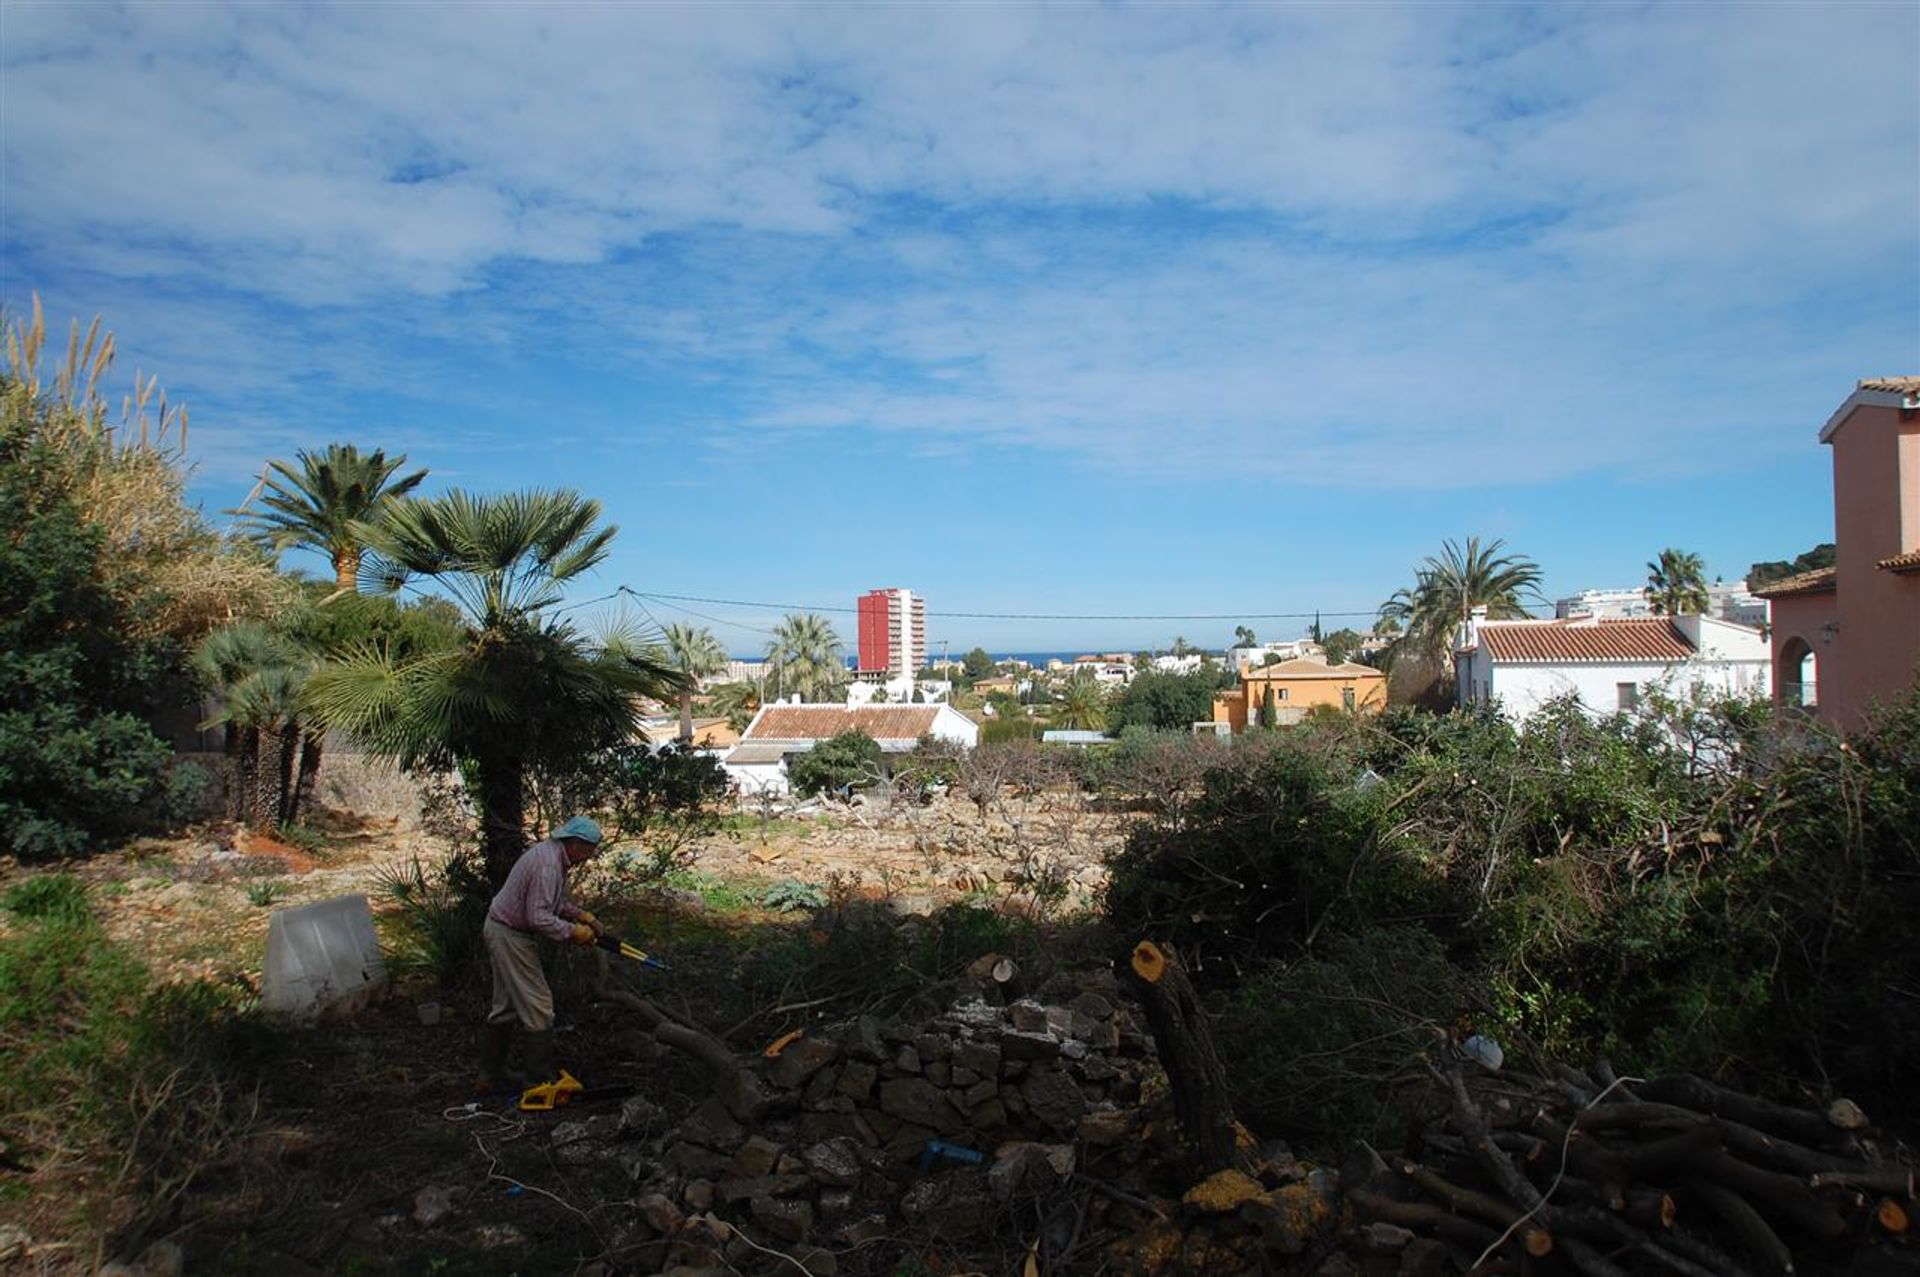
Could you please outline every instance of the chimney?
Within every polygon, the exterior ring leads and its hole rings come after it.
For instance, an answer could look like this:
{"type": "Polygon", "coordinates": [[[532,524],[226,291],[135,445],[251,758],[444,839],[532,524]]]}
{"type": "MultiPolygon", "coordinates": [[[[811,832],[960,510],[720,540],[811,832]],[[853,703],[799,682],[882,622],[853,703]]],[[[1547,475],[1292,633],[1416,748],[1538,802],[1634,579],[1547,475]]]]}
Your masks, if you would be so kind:
{"type": "Polygon", "coordinates": [[[1488,608],[1484,605],[1479,605],[1472,608],[1467,619],[1462,625],[1457,637],[1456,650],[1470,650],[1478,647],[1481,624],[1487,620],[1488,608]]]}

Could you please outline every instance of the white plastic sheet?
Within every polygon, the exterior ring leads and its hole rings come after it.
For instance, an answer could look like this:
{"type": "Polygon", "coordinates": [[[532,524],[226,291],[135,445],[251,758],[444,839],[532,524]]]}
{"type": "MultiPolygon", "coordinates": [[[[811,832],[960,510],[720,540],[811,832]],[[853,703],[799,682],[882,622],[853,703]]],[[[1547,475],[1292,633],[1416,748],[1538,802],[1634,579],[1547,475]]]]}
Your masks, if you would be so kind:
{"type": "Polygon", "coordinates": [[[262,988],[262,1005],[267,1011],[310,1021],[324,1013],[351,1011],[363,1005],[384,986],[385,972],[366,896],[356,894],[296,908],[278,910],[271,915],[262,988]]]}

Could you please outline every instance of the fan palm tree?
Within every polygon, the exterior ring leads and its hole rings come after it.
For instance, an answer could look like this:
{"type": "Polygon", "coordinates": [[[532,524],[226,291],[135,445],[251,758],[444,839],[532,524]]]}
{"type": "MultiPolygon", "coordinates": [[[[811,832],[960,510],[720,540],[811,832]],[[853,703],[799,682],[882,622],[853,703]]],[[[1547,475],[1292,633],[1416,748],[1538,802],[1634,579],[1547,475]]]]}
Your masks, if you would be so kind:
{"type": "Polygon", "coordinates": [[[1061,728],[1077,730],[1100,730],[1106,725],[1107,705],[1105,692],[1090,675],[1079,674],[1066,681],[1059,698],[1052,707],[1053,722],[1061,728]]]}
{"type": "Polygon", "coordinates": [[[354,445],[334,443],[320,453],[296,452],[297,469],[283,460],[270,461],[263,479],[259,510],[232,510],[257,542],[276,552],[291,548],[309,548],[329,556],[338,590],[355,591],[365,543],[360,527],[376,519],[389,503],[411,492],[428,474],[423,469],[395,478],[407,459],[402,454],[389,459],[381,449],[363,455],[354,445]]]}
{"type": "Polygon", "coordinates": [[[310,720],[303,722],[303,690],[314,664],[311,653],[290,636],[259,622],[238,622],[211,633],[196,649],[193,666],[217,699],[217,711],[201,725],[227,727],[227,751],[232,769],[232,815],[245,823],[287,824],[296,818],[302,798],[311,794],[310,776],[319,765],[319,733],[310,720]],[[266,747],[274,749],[272,772],[263,771],[261,754],[266,747]],[[295,759],[300,760],[300,784],[295,783],[295,759]],[[305,743],[312,763],[301,752],[305,743]]]}
{"type": "Polygon", "coordinates": [[[761,705],[760,693],[754,682],[742,680],[718,685],[710,692],[709,705],[711,712],[725,716],[732,731],[743,732],[761,705]]]}
{"type": "Polygon", "coordinates": [[[452,643],[402,656],[366,643],[324,664],[309,681],[310,700],[328,721],[405,766],[458,766],[477,800],[488,876],[499,884],[524,846],[526,783],[530,765],[558,766],[628,740],[638,725],[636,697],[677,695],[685,680],[656,649],[626,638],[596,642],[551,613],[567,585],[602,562],[617,529],[599,526],[600,505],[571,491],[535,491],[481,498],[455,489],[439,499],[395,501],[377,523],[356,523],[354,530],[382,560],[386,588],[424,580],[438,585],[459,606],[464,627],[452,643]]]}
{"type": "Polygon", "coordinates": [[[1500,553],[1505,542],[1497,539],[1483,547],[1478,537],[1469,537],[1463,546],[1451,540],[1444,541],[1441,555],[1427,557],[1416,571],[1415,585],[1397,591],[1380,610],[1381,620],[1401,626],[1404,632],[1392,647],[1409,650],[1442,669],[1458,629],[1478,607],[1485,607],[1491,620],[1526,617],[1528,600],[1539,601],[1540,568],[1527,556],[1500,553]]]}
{"type": "Polygon", "coordinates": [[[1671,548],[1662,549],[1657,560],[1647,564],[1649,574],[1647,588],[1651,608],[1657,614],[1677,615],[1705,613],[1711,602],[1704,577],[1704,564],[1700,555],[1671,548]]]}
{"type": "Polygon", "coordinates": [[[776,628],[767,649],[768,675],[775,695],[797,693],[808,702],[838,698],[847,678],[842,644],[830,621],[815,613],[794,613],[786,616],[776,628]]]}
{"type": "Polygon", "coordinates": [[[694,690],[700,680],[711,676],[726,668],[729,658],[718,639],[706,628],[677,623],[666,626],[663,635],[669,661],[686,681],[680,692],[680,740],[689,744],[692,740],[692,705],[694,690]]]}

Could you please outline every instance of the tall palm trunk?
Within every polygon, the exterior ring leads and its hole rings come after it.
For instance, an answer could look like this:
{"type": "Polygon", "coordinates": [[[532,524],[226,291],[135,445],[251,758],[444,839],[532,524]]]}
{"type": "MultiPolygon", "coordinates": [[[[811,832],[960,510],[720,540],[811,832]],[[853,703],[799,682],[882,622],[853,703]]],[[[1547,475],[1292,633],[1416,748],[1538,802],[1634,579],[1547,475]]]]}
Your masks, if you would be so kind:
{"type": "Polygon", "coordinates": [[[308,729],[302,737],[299,771],[290,812],[288,818],[290,822],[296,820],[313,806],[325,740],[325,730],[308,729]]]}
{"type": "Polygon", "coordinates": [[[357,592],[357,580],[363,552],[356,546],[347,546],[336,550],[332,556],[332,562],[336,575],[336,588],[344,592],[357,592]]]}
{"type": "Polygon", "coordinates": [[[230,818],[237,821],[243,819],[243,794],[241,774],[242,770],[241,761],[243,754],[243,731],[230,721],[223,725],[223,749],[227,766],[226,771],[226,782],[225,807],[230,818]]]}
{"type": "Polygon", "coordinates": [[[289,723],[275,730],[278,748],[274,808],[276,825],[291,824],[294,799],[294,772],[301,734],[296,724],[289,723]]]}
{"type": "Polygon", "coordinates": [[[524,823],[524,767],[521,759],[503,751],[476,758],[477,782],[475,786],[479,809],[483,850],[489,882],[496,888],[503,884],[514,863],[526,846],[524,823]]]}
{"type": "Polygon", "coordinates": [[[242,730],[238,761],[235,774],[235,818],[245,826],[257,823],[259,808],[259,770],[261,731],[257,726],[248,726],[242,730]]]}
{"type": "Polygon", "coordinates": [[[683,744],[691,744],[693,736],[692,715],[692,694],[690,690],[682,690],[680,694],[680,727],[679,738],[683,744]]]}

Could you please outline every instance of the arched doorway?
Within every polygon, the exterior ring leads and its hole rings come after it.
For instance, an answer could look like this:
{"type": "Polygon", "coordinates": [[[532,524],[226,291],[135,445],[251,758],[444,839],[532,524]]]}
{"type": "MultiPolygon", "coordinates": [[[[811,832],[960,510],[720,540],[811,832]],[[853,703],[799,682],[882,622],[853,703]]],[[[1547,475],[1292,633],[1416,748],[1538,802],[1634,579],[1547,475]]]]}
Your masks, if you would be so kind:
{"type": "Polygon", "coordinates": [[[1782,645],[1776,671],[1777,703],[1783,707],[1811,709],[1817,705],[1817,658],[1811,646],[1802,638],[1794,635],[1782,645]]]}

